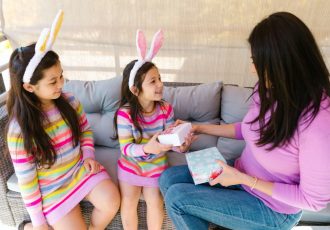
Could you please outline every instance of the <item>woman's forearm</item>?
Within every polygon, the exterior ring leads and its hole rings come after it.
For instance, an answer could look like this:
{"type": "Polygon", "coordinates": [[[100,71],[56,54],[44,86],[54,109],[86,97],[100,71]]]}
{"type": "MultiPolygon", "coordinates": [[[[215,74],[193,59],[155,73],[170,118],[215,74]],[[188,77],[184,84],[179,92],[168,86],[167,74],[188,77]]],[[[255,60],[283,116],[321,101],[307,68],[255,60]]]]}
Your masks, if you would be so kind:
{"type": "Polygon", "coordinates": [[[257,190],[262,192],[270,196],[272,196],[273,191],[274,183],[266,181],[264,181],[255,177],[250,176],[246,174],[242,174],[242,184],[250,187],[251,190],[257,190]]]}
{"type": "Polygon", "coordinates": [[[232,139],[236,138],[235,132],[235,128],[234,124],[224,124],[220,125],[204,124],[198,124],[195,129],[197,133],[209,134],[210,135],[219,136],[228,138],[232,138],[232,139]]]}

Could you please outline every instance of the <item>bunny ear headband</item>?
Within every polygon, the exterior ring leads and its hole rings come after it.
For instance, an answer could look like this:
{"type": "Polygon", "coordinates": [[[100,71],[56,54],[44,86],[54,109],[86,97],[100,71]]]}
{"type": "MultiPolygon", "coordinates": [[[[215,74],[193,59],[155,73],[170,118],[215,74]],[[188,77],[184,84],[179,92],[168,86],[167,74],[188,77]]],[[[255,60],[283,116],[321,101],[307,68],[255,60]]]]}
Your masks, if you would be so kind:
{"type": "Polygon", "coordinates": [[[42,59],[46,54],[47,52],[51,50],[61,26],[63,19],[64,12],[61,9],[57,14],[54,20],[50,30],[48,29],[50,28],[44,28],[41,33],[35,47],[35,53],[31,60],[29,62],[26,68],[23,78],[23,82],[25,83],[29,83],[33,73],[42,59]]]}
{"type": "Polygon", "coordinates": [[[163,35],[163,31],[161,30],[157,31],[154,36],[151,45],[150,49],[147,55],[146,54],[147,45],[146,44],[146,40],[143,32],[139,30],[137,30],[136,40],[136,44],[138,53],[138,61],[136,61],[130,73],[129,80],[128,84],[131,91],[131,88],[134,84],[134,80],[137,72],[141,67],[144,63],[149,62],[153,59],[158,52],[162,45],[164,37],[163,35]]]}

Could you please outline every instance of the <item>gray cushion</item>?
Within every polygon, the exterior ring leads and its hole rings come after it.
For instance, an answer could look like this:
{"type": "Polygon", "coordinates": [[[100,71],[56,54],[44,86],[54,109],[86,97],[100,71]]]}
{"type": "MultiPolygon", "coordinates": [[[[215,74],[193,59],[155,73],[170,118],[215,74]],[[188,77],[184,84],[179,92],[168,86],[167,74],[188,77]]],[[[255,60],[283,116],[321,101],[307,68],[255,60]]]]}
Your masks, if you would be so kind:
{"type": "Polygon", "coordinates": [[[171,151],[170,150],[167,154],[168,158],[169,167],[174,166],[181,165],[185,165],[187,164],[186,160],[185,153],[179,153],[171,151]]]}
{"type": "Polygon", "coordinates": [[[301,220],[299,221],[311,222],[315,222],[326,223],[330,224],[330,203],[329,203],[326,208],[320,211],[316,212],[309,211],[303,210],[303,214],[301,220]]]}
{"type": "Polygon", "coordinates": [[[228,124],[237,122],[242,121],[243,118],[247,112],[251,101],[250,95],[252,94],[252,89],[250,88],[246,88],[228,85],[224,85],[223,88],[221,99],[221,117],[224,122],[228,124]]]}
{"type": "Polygon", "coordinates": [[[7,181],[7,186],[9,190],[17,192],[21,192],[20,191],[18,184],[18,180],[16,175],[14,172],[14,175],[13,173],[7,181]]]}
{"type": "MultiPolygon", "coordinates": [[[[220,136],[217,140],[217,147],[222,154],[226,160],[233,160],[237,158],[241,155],[243,148],[244,150],[245,145],[245,141],[243,140],[239,140],[221,137],[220,136]]],[[[223,120],[219,123],[224,124],[225,124],[223,120]]]]}
{"type": "Polygon", "coordinates": [[[120,154],[120,149],[116,148],[111,148],[100,146],[96,146],[95,149],[95,156],[96,160],[102,164],[106,169],[112,180],[116,183],[117,183],[117,162],[119,158],[120,154]]]}
{"type": "MultiPolygon", "coordinates": [[[[228,124],[242,121],[242,120],[247,112],[251,101],[250,96],[252,93],[252,89],[229,85],[224,85],[223,87],[221,99],[221,124],[228,124]]],[[[244,140],[238,140],[220,137],[219,137],[217,141],[217,147],[223,155],[226,160],[231,160],[235,159],[240,156],[245,144],[244,140]]]]}
{"type": "Polygon", "coordinates": [[[218,149],[222,154],[226,160],[233,160],[237,158],[241,155],[243,148],[244,150],[245,145],[245,141],[243,140],[236,140],[228,138],[220,137],[219,138],[217,142],[217,147],[218,149]]]}
{"type": "Polygon", "coordinates": [[[195,86],[173,87],[164,87],[164,94],[163,96],[165,100],[172,104],[174,109],[174,113],[175,119],[189,120],[193,120],[203,122],[211,120],[219,117],[220,106],[219,103],[221,94],[222,82],[215,82],[213,83],[203,84],[195,86]]]}
{"type": "Polygon", "coordinates": [[[110,79],[99,81],[81,81],[73,80],[66,83],[64,87],[64,91],[71,92],[82,104],[87,115],[87,118],[93,130],[94,140],[96,145],[101,145],[111,147],[119,147],[118,141],[110,138],[114,136],[113,120],[114,114],[118,107],[118,103],[120,99],[120,91],[121,87],[122,77],[118,77],[110,79]]]}

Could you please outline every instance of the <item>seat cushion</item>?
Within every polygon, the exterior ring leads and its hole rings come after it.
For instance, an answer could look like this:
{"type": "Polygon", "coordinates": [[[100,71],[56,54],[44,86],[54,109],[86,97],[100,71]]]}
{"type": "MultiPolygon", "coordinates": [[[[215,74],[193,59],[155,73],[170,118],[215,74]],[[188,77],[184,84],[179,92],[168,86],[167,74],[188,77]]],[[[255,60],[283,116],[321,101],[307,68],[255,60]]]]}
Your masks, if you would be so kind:
{"type": "Polygon", "coordinates": [[[329,203],[326,208],[318,212],[306,211],[304,209],[302,217],[300,221],[303,222],[307,222],[324,223],[328,223],[326,224],[330,225],[330,203],[329,203]]]}

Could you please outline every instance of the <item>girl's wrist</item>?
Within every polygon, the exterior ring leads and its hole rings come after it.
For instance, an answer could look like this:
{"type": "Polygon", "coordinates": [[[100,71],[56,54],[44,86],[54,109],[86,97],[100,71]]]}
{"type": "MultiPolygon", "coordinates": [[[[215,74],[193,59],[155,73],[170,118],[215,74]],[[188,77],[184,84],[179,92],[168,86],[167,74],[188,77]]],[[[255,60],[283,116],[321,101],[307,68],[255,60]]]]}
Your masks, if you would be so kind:
{"type": "Polygon", "coordinates": [[[146,154],[144,155],[148,155],[151,153],[148,152],[148,148],[146,148],[147,146],[145,143],[142,148],[142,151],[146,154]]]}

